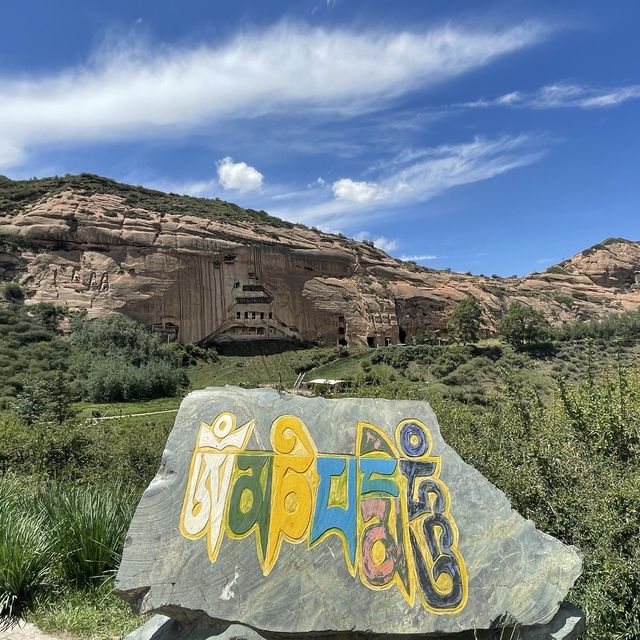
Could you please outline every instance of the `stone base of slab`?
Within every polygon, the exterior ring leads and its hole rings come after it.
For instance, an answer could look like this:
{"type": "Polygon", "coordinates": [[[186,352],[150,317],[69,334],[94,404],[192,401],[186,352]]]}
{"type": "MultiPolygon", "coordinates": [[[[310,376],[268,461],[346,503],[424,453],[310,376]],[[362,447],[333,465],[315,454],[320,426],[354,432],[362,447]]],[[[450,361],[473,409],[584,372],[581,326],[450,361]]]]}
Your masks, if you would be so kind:
{"type": "MultiPolygon", "coordinates": [[[[183,621],[162,615],[156,615],[145,624],[127,636],[125,640],[291,640],[298,638],[308,640],[393,640],[394,636],[388,635],[372,635],[359,632],[326,632],[315,634],[288,634],[260,632],[240,624],[228,624],[217,623],[206,617],[196,616],[190,621],[183,621]]],[[[564,602],[550,623],[540,626],[521,627],[516,629],[503,628],[487,631],[468,631],[456,634],[438,635],[402,635],[394,637],[400,640],[496,640],[577,640],[585,630],[584,612],[570,604],[564,602]]]]}

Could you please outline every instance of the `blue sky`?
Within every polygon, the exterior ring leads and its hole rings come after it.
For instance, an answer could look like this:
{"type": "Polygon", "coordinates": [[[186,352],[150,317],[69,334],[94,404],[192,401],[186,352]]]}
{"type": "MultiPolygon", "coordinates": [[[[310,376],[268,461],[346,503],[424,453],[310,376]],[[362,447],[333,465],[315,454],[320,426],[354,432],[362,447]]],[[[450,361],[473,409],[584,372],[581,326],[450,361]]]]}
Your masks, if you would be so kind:
{"type": "Polygon", "coordinates": [[[395,256],[415,259],[430,267],[504,275],[539,270],[611,235],[640,240],[640,37],[640,4],[636,0],[556,2],[540,0],[500,2],[312,0],[214,2],[210,0],[156,1],[23,0],[5,4],[0,25],[0,173],[13,178],[90,172],[169,191],[221,198],[328,230],[372,241],[395,256]]]}

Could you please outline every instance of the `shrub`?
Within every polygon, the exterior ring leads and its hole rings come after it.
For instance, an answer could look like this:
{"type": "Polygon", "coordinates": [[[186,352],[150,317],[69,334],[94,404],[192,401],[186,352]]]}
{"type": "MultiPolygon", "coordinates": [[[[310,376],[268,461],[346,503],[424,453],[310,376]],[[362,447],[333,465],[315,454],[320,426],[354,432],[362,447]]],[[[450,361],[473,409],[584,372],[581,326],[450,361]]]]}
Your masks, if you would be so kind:
{"type": "Polygon", "coordinates": [[[84,386],[86,398],[94,402],[117,402],[162,397],[174,396],[184,379],[183,371],[172,367],[169,363],[159,360],[155,360],[138,367],[120,359],[98,359],[89,368],[84,386]]]}
{"type": "Polygon", "coordinates": [[[15,303],[24,301],[25,294],[22,288],[18,283],[14,282],[8,282],[3,285],[2,290],[2,295],[6,301],[15,303]]]}
{"type": "Polygon", "coordinates": [[[447,401],[436,401],[435,406],[445,438],[462,456],[508,495],[514,508],[544,531],[580,548],[584,554],[583,574],[568,597],[588,613],[588,637],[597,640],[604,638],[637,639],[640,629],[640,448],[640,376],[623,373],[604,377],[590,385],[579,387],[565,384],[559,388],[555,402],[546,407],[526,385],[510,380],[505,401],[482,412],[447,401]]]}
{"type": "Polygon", "coordinates": [[[42,377],[30,378],[24,383],[22,391],[18,393],[15,401],[11,403],[11,407],[17,415],[30,425],[40,419],[54,420],[57,424],[62,424],[75,414],[72,405],[72,394],[69,386],[62,372],[58,371],[51,376],[50,380],[46,380],[42,377]]]}
{"type": "Polygon", "coordinates": [[[553,296],[554,300],[559,304],[571,308],[573,307],[573,296],[568,294],[558,293],[553,296]]]}
{"type": "Polygon", "coordinates": [[[90,322],[85,318],[73,319],[71,339],[74,349],[72,371],[82,382],[82,391],[85,398],[95,402],[115,402],[171,396],[175,395],[180,385],[186,383],[185,375],[180,367],[185,360],[189,361],[199,351],[183,349],[164,343],[159,336],[148,331],[139,323],[119,315],[113,315],[90,322]]]}

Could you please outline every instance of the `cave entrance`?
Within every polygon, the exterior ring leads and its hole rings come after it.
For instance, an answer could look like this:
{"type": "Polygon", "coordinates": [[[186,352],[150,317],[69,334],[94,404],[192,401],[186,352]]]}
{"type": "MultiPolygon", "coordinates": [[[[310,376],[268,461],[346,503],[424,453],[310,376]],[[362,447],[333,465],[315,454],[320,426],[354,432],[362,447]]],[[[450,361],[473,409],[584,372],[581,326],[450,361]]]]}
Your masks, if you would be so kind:
{"type": "Polygon", "coordinates": [[[376,338],[373,336],[368,336],[367,339],[367,343],[368,347],[372,348],[376,347],[376,338]]]}
{"type": "Polygon", "coordinates": [[[399,341],[401,344],[405,344],[406,342],[407,333],[405,329],[400,328],[399,331],[399,341]]]}
{"type": "Polygon", "coordinates": [[[385,346],[390,346],[394,343],[393,342],[391,337],[385,337],[385,346]]]}

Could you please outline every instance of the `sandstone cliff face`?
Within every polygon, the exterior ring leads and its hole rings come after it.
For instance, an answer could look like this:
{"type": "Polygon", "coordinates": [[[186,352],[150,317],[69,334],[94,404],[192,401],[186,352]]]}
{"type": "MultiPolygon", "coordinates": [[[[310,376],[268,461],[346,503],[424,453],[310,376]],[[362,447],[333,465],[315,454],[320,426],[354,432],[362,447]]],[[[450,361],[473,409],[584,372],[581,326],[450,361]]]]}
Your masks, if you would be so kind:
{"type": "Polygon", "coordinates": [[[123,197],[113,193],[89,193],[71,188],[46,195],[9,215],[0,215],[0,279],[17,278],[29,291],[29,303],[48,301],[88,310],[91,318],[120,311],[181,342],[263,339],[323,340],[327,344],[381,345],[400,342],[423,331],[444,332],[452,307],[467,294],[476,297],[484,308],[486,330],[493,331],[510,300],[517,299],[542,310],[552,321],[562,322],[635,308],[640,302],[640,288],[635,283],[640,267],[640,244],[621,240],[606,241],[543,273],[508,279],[464,275],[418,268],[396,260],[369,245],[298,226],[287,227],[244,219],[222,221],[131,206],[123,197]]]}

